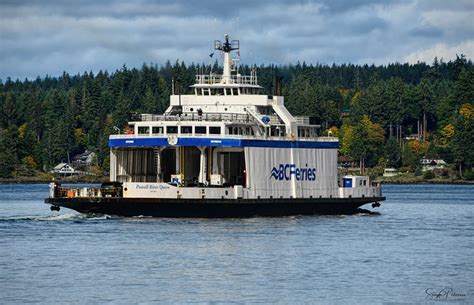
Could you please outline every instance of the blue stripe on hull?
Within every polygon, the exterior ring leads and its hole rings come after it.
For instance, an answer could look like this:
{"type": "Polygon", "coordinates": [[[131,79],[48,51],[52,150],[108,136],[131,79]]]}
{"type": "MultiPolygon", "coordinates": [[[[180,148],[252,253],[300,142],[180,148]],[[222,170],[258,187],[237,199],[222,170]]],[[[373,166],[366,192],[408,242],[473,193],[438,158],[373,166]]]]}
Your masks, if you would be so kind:
{"type": "MultiPolygon", "coordinates": [[[[241,139],[209,138],[178,138],[176,146],[203,146],[226,147],[261,147],[284,148],[309,148],[334,149],[339,147],[339,142],[302,141],[263,140],[241,139]]],[[[143,147],[166,146],[171,146],[168,142],[168,138],[148,138],[109,139],[109,147],[143,147]]]]}

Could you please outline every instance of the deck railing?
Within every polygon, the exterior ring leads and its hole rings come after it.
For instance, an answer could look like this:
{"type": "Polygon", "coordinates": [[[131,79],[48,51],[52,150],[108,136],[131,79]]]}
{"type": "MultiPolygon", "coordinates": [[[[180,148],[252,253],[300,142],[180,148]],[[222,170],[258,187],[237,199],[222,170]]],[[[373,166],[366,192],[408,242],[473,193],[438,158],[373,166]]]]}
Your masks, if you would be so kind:
{"type": "MultiPolygon", "coordinates": [[[[232,76],[228,77],[227,83],[235,84],[254,85],[258,85],[257,78],[257,76],[249,75],[251,76],[245,75],[230,75],[232,76]]],[[[197,84],[203,84],[207,85],[212,84],[218,84],[222,82],[223,80],[223,76],[221,75],[216,75],[210,74],[212,75],[196,75],[195,82],[197,84]]]]}
{"type": "Polygon", "coordinates": [[[122,197],[123,192],[121,187],[63,187],[59,185],[52,183],[50,187],[52,188],[51,194],[53,198],[65,198],[88,197],[94,197],[98,198],[107,197],[122,197]]]}
{"type": "Polygon", "coordinates": [[[131,119],[134,121],[209,121],[213,122],[228,121],[240,123],[249,123],[253,122],[253,118],[249,114],[226,113],[204,113],[200,115],[194,112],[185,112],[180,115],[167,115],[145,114],[133,114],[131,119]]]}

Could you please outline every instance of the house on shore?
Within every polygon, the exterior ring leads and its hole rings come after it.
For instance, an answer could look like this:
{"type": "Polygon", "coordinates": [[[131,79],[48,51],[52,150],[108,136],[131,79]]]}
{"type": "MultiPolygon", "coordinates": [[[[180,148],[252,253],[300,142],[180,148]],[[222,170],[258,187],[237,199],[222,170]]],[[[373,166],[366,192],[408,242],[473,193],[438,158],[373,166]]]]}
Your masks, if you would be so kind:
{"type": "Polygon", "coordinates": [[[359,161],[357,160],[353,160],[352,158],[345,156],[339,156],[338,159],[338,168],[341,169],[358,169],[360,165],[359,161]]]}
{"type": "Polygon", "coordinates": [[[59,163],[59,164],[55,166],[51,172],[51,173],[56,174],[63,176],[66,176],[77,175],[78,173],[75,169],[68,164],[66,163],[59,163]]]}
{"type": "Polygon", "coordinates": [[[92,165],[96,157],[96,154],[93,152],[86,150],[85,152],[74,156],[73,158],[73,162],[72,163],[76,165],[84,165],[88,166],[92,165]]]}
{"type": "Polygon", "coordinates": [[[431,158],[425,157],[421,159],[420,162],[422,166],[422,171],[432,171],[435,169],[442,169],[446,167],[448,165],[447,164],[443,159],[435,158],[431,158]]]}

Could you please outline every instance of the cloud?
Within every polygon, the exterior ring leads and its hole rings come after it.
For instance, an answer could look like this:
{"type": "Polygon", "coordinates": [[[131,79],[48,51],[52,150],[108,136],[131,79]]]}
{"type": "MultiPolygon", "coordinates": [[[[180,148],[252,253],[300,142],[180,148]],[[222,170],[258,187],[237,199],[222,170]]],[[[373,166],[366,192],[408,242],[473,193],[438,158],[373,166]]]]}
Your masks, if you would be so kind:
{"type": "Polygon", "coordinates": [[[474,58],[474,40],[469,40],[453,46],[450,46],[444,43],[440,43],[426,49],[422,49],[415,51],[411,53],[405,57],[405,61],[412,63],[423,62],[431,64],[434,58],[442,59],[445,61],[456,59],[456,54],[459,55],[463,54],[467,56],[466,57],[471,59],[474,58]]]}
{"type": "Polygon", "coordinates": [[[317,1],[263,0],[259,1],[243,0],[233,3],[214,0],[191,1],[177,0],[171,2],[146,0],[136,1],[114,0],[95,1],[27,0],[21,2],[0,0],[0,78],[33,78],[47,74],[55,76],[65,71],[71,74],[103,70],[115,71],[125,64],[129,67],[139,67],[144,63],[164,64],[168,60],[174,62],[177,58],[187,63],[196,62],[213,63],[215,59],[209,59],[213,41],[221,38],[228,32],[232,38],[241,40],[242,62],[248,64],[286,64],[291,62],[326,63],[386,64],[390,62],[422,59],[431,62],[435,55],[446,59],[455,57],[456,52],[462,52],[471,57],[469,50],[474,33],[474,6],[471,1],[446,2],[439,0],[392,0],[383,2],[372,0],[331,0],[317,1]]]}

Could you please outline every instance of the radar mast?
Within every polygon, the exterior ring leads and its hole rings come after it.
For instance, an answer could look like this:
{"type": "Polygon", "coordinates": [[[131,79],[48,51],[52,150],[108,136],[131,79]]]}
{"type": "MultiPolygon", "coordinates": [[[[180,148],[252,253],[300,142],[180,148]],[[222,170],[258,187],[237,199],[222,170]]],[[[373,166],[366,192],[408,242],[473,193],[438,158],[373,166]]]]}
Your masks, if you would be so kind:
{"type": "Polygon", "coordinates": [[[227,84],[231,83],[231,73],[233,65],[235,66],[239,59],[232,60],[230,52],[237,50],[237,54],[239,54],[239,40],[235,40],[229,41],[229,36],[230,35],[226,34],[224,43],[218,40],[214,40],[214,49],[224,52],[224,59],[223,66],[224,66],[222,78],[220,83],[227,84]]]}

